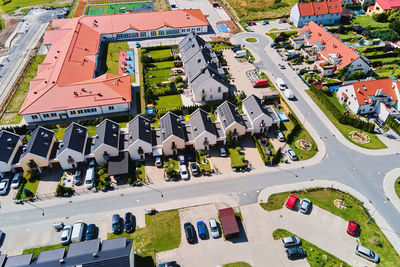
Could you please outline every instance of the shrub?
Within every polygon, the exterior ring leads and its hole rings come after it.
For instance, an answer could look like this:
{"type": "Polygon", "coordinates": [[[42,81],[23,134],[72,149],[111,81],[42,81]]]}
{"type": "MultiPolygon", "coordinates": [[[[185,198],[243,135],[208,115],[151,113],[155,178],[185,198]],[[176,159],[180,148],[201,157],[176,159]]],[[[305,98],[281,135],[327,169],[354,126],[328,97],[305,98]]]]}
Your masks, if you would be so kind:
{"type": "Polygon", "coordinates": [[[377,22],[386,22],[388,18],[388,16],[384,11],[383,13],[375,14],[372,16],[373,20],[375,20],[377,22]]]}
{"type": "Polygon", "coordinates": [[[239,153],[241,152],[241,148],[242,147],[238,146],[234,149],[239,153]]]}
{"type": "Polygon", "coordinates": [[[280,161],[282,155],[281,154],[281,149],[279,146],[278,152],[277,150],[276,154],[273,155],[272,162],[271,160],[272,165],[277,165],[280,161]]]}
{"type": "Polygon", "coordinates": [[[176,84],[184,82],[183,81],[183,80],[182,76],[177,76],[174,80],[174,81],[176,84]]]}
{"type": "Polygon", "coordinates": [[[365,75],[363,70],[358,70],[356,71],[355,71],[349,74],[346,78],[346,80],[359,80],[365,78],[365,75]]]}
{"type": "Polygon", "coordinates": [[[176,87],[181,89],[184,88],[184,83],[180,82],[176,84],[176,87]]]}
{"type": "Polygon", "coordinates": [[[324,86],[323,85],[322,90],[325,94],[329,94],[330,92],[329,87],[328,86],[324,86]]]}

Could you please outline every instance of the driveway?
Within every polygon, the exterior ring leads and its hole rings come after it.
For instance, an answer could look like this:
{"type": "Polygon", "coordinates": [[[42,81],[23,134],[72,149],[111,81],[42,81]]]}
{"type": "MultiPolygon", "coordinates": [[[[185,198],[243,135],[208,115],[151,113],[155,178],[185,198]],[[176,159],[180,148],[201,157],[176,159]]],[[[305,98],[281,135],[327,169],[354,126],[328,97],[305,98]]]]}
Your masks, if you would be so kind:
{"type": "Polygon", "coordinates": [[[229,156],[223,157],[222,158],[219,154],[219,150],[216,148],[211,148],[210,154],[210,158],[209,158],[211,166],[216,172],[217,173],[222,173],[220,174],[231,172],[233,172],[231,166],[231,161],[229,156]]]}
{"type": "Polygon", "coordinates": [[[40,174],[40,181],[38,185],[36,193],[40,199],[49,197],[54,197],[55,192],[58,184],[63,174],[63,170],[60,168],[50,168],[40,174]]]}
{"type": "Polygon", "coordinates": [[[164,177],[164,170],[163,168],[159,168],[155,166],[155,158],[153,157],[147,157],[145,163],[145,172],[149,183],[160,183],[165,182],[164,177]]]}
{"type": "Polygon", "coordinates": [[[251,165],[250,169],[255,169],[265,167],[264,163],[261,158],[253,140],[251,136],[245,136],[241,141],[242,150],[245,156],[245,158],[251,165]]]}

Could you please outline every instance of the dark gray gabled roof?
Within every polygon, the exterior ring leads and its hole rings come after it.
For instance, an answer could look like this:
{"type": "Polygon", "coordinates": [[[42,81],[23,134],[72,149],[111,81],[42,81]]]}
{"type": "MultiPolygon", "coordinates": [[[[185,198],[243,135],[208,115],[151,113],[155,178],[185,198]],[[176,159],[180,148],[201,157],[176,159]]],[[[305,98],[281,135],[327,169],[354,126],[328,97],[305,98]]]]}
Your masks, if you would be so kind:
{"type": "Polygon", "coordinates": [[[223,127],[226,128],[230,126],[232,124],[236,122],[246,127],[246,126],[236,108],[233,104],[227,101],[226,101],[217,107],[217,111],[220,117],[223,127]]]}
{"type": "Polygon", "coordinates": [[[169,112],[160,118],[160,122],[161,134],[162,142],[168,138],[173,135],[181,139],[185,140],[184,130],[182,125],[180,116],[177,115],[171,112],[169,112]]]}
{"type": "Polygon", "coordinates": [[[6,254],[2,254],[1,256],[0,254],[0,267],[3,267],[4,264],[7,256],[6,254]]]}
{"type": "Polygon", "coordinates": [[[108,119],[105,119],[102,123],[97,126],[96,135],[96,139],[95,144],[93,148],[93,152],[94,151],[100,146],[103,144],[106,144],[110,146],[118,149],[119,141],[119,132],[120,134],[119,124],[108,119]]]}
{"type": "Polygon", "coordinates": [[[24,150],[22,157],[29,153],[46,158],[48,154],[52,147],[52,141],[54,136],[54,132],[41,126],[39,126],[31,135],[31,136],[24,150]]]}
{"type": "Polygon", "coordinates": [[[253,122],[256,118],[257,118],[263,114],[267,115],[269,119],[269,124],[271,124],[275,116],[274,117],[275,114],[268,109],[262,104],[261,99],[256,96],[253,94],[244,99],[242,103],[242,104],[246,109],[248,111],[248,115],[253,122]]]}
{"type": "Polygon", "coordinates": [[[41,252],[38,257],[35,261],[35,264],[32,266],[38,267],[57,266],[60,264],[60,259],[63,259],[65,254],[65,248],[58,248],[60,249],[55,249],[41,252]]]}
{"type": "Polygon", "coordinates": [[[29,254],[28,254],[13,256],[7,257],[6,264],[3,266],[6,267],[25,267],[29,266],[32,261],[33,257],[33,253],[29,254]]]}
{"type": "MultiPolygon", "coordinates": [[[[222,90],[225,91],[229,90],[229,83],[211,68],[206,67],[200,72],[198,74],[195,78],[191,83],[191,87],[193,91],[198,92],[199,92],[205,87],[203,87],[205,83],[211,80],[213,80],[219,83],[221,88],[222,87],[227,87],[227,90],[222,90]]],[[[217,88],[213,88],[214,90],[217,88]]]]}
{"type": "Polygon", "coordinates": [[[62,152],[67,148],[82,153],[84,153],[85,145],[87,134],[87,128],[76,123],[71,123],[67,128],[64,133],[63,139],[62,142],[62,146],[60,145],[58,152],[59,155],[62,152]]]}
{"type": "Polygon", "coordinates": [[[202,109],[201,110],[200,108],[195,111],[189,116],[192,128],[192,133],[194,137],[195,138],[201,134],[206,131],[214,135],[217,135],[215,130],[214,125],[208,113],[202,109]]]}
{"type": "Polygon", "coordinates": [[[152,143],[151,128],[150,120],[147,119],[142,116],[139,115],[130,121],[128,127],[129,131],[128,135],[129,145],[133,143],[138,140],[141,140],[145,142],[150,144],[152,143]]]}
{"type": "Polygon", "coordinates": [[[193,32],[188,33],[184,38],[178,45],[181,54],[181,58],[183,62],[186,62],[200,50],[208,44],[201,38],[196,34],[193,32]]]}
{"type": "Polygon", "coordinates": [[[0,130],[0,162],[3,162],[8,163],[10,160],[10,158],[15,150],[18,149],[17,146],[18,142],[21,138],[19,135],[9,132],[5,130],[0,130]]]}

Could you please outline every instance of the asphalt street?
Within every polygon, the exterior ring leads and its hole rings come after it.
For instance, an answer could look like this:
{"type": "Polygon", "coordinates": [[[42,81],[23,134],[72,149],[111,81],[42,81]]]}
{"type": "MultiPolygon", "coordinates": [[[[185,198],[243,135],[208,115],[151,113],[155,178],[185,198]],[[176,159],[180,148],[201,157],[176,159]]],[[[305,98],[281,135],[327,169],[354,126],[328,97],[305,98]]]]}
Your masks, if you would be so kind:
{"type": "Polygon", "coordinates": [[[272,58],[266,53],[264,48],[268,45],[268,41],[265,37],[249,33],[234,36],[234,43],[243,42],[244,37],[257,37],[260,41],[253,45],[246,43],[246,46],[256,53],[260,63],[256,63],[260,69],[265,69],[276,77],[283,77],[296,95],[298,101],[290,102],[305,115],[307,120],[314,128],[313,138],[321,138],[326,147],[326,154],[320,163],[312,166],[287,170],[277,167],[273,171],[267,168],[244,174],[239,178],[234,178],[215,176],[207,182],[191,183],[180,182],[163,188],[154,184],[154,188],[163,192],[147,188],[136,188],[120,194],[116,192],[96,197],[75,198],[60,200],[38,202],[34,204],[44,209],[44,216],[37,208],[20,208],[16,206],[11,210],[0,210],[0,227],[14,227],[52,220],[61,220],[67,217],[80,215],[87,216],[94,213],[111,211],[133,207],[145,206],[150,207],[170,201],[183,200],[199,197],[203,197],[218,194],[223,194],[233,197],[241,205],[257,202],[257,198],[261,189],[270,186],[295,182],[321,179],[336,181],[352,187],[364,195],[374,206],[396,233],[400,237],[400,215],[391,203],[382,205],[386,199],[382,184],[385,173],[399,166],[400,156],[396,154],[381,156],[373,156],[353,150],[339,142],[327,125],[313,110],[300,93],[300,80],[286,79],[282,73],[277,67],[278,62],[272,58]]]}

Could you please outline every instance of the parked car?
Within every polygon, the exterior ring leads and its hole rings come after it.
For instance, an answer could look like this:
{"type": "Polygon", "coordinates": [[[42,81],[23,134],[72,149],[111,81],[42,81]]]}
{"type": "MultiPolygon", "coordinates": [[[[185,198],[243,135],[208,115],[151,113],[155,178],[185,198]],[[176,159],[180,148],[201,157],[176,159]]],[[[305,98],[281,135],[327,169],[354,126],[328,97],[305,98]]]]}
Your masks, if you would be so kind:
{"type": "Polygon", "coordinates": [[[281,63],[278,64],[278,65],[280,69],[286,69],[286,67],[281,63]]]}
{"type": "Polygon", "coordinates": [[[190,168],[192,172],[192,176],[193,174],[194,176],[199,174],[199,171],[198,166],[196,162],[192,162],[191,164],[190,162],[190,168]]]}
{"type": "Polygon", "coordinates": [[[286,253],[287,257],[292,260],[295,259],[302,258],[306,256],[306,254],[305,250],[301,247],[293,247],[288,249],[287,248],[286,253]]]}
{"type": "Polygon", "coordinates": [[[379,256],[371,250],[367,248],[360,245],[357,245],[355,251],[356,254],[366,259],[375,263],[378,263],[379,261],[379,256]]]}
{"type": "Polygon", "coordinates": [[[95,224],[89,224],[87,228],[86,233],[85,239],[86,241],[95,239],[96,237],[96,228],[95,224]]]}
{"type": "Polygon", "coordinates": [[[67,245],[71,241],[71,237],[73,226],[71,225],[65,225],[61,233],[60,243],[63,245],[67,245]]]}
{"type": "Polygon", "coordinates": [[[209,224],[212,237],[214,238],[218,238],[220,237],[220,233],[216,220],[213,218],[209,220],[209,224]]]}
{"type": "Polygon", "coordinates": [[[2,195],[6,194],[7,191],[9,187],[10,183],[10,179],[6,178],[5,178],[1,180],[0,183],[0,195],[2,195]]]}
{"type": "Polygon", "coordinates": [[[232,46],[231,50],[234,52],[241,50],[242,50],[240,45],[235,45],[233,46],[232,46]]]}
{"type": "Polygon", "coordinates": [[[294,194],[291,194],[286,202],[285,206],[290,209],[293,209],[294,208],[296,203],[298,199],[298,196],[294,194]]]}
{"type": "Polygon", "coordinates": [[[80,170],[76,170],[75,173],[74,177],[75,175],[74,181],[75,185],[80,185],[82,182],[81,172],[80,170]]]}
{"type": "Polygon", "coordinates": [[[282,242],[285,248],[293,247],[296,246],[300,246],[301,242],[300,238],[299,238],[296,236],[288,236],[290,237],[286,237],[282,239],[282,242]]]}
{"type": "Polygon", "coordinates": [[[188,222],[184,224],[184,229],[187,241],[189,244],[193,244],[196,240],[196,236],[194,226],[189,222],[188,222]]]}
{"type": "Polygon", "coordinates": [[[12,180],[11,184],[11,188],[16,189],[19,187],[20,181],[21,173],[15,173],[12,180]]]}
{"type": "Polygon", "coordinates": [[[283,133],[279,130],[276,130],[277,139],[282,142],[286,141],[285,140],[285,137],[283,133]]]}
{"type": "Polygon", "coordinates": [[[282,23],[281,19],[277,19],[276,21],[280,24],[282,23]]]}
{"type": "Polygon", "coordinates": [[[186,165],[186,163],[184,155],[183,156],[182,154],[178,156],[178,159],[179,165],[186,165]]]}
{"type": "Polygon", "coordinates": [[[286,19],[282,18],[281,20],[280,18],[281,23],[286,23],[287,22],[286,19]]]}
{"type": "Polygon", "coordinates": [[[300,212],[303,212],[301,213],[306,214],[309,210],[311,206],[311,201],[309,199],[305,198],[303,199],[302,200],[300,207],[300,212]]]}
{"type": "Polygon", "coordinates": [[[298,160],[296,153],[290,148],[288,148],[287,151],[288,154],[290,159],[294,161],[297,160],[298,160]]]}
{"type": "Polygon", "coordinates": [[[225,147],[220,147],[219,149],[219,153],[221,157],[226,157],[227,156],[225,147]]]}
{"type": "Polygon", "coordinates": [[[95,173],[95,167],[89,167],[86,172],[85,181],[85,187],[88,189],[92,189],[94,187],[95,173]]]}
{"type": "Polygon", "coordinates": [[[96,161],[92,160],[90,161],[88,166],[90,167],[88,168],[94,168],[95,166],[95,162],[96,161]]]}
{"type": "Polygon", "coordinates": [[[125,215],[125,230],[127,233],[131,233],[135,231],[135,220],[134,216],[131,212],[127,212],[125,215]]]}
{"type": "Polygon", "coordinates": [[[141,46],[139,42],[136,42],[136,48],[140,48],[141,46]]]}
{"type": "Polygon", "coordinates": [[[274,42],[270,44],[270,47],[273,48],[277,46],[278,44],[275,42],[274,42]]]}
{"type": "Polygon", "coordinates": [[[73,243],[80,242],[84,239],[83,238],[85,232],[85,228],[86,224],[82,221],[78,221],[73,224],[73,227],[71,235],[71,242],[73,243]]]}
{"type": "Polygon", "coordinates": [[[182,179],[187,180],[189,179],[189,175],[186,165],[180,165],[179,167],[181,178],[182,179]]]}
{"type": "Polygon", "coordinates": [[[171,261],[169,262],[164,262],[158,265],[158,267],[175,267],[180,265],[177,265],[176,261],[171,261]]]}
{"type": "Polygon", "coordinates": [[[155,166],[159,167],[159,168],[163,167],[162,161],[160,157],[156,157],[155,160],[155,166]]]}
{"type": "Polygon", "coordinates": [[[348,226],[347,229],[347,233],[352,236],[356,236],[360,226],[359,225],[355,220],[349,220],[348,226]]]}
{"type": "Polygon", "coordinates": [[[205,239],[207,238],[207,227],[205,223],[203,222],[205,221],[199,221],[196,223],[198,232],[199,238],[204,240],[205,239]]]}
{"type": "Polygon", "coordinates": [[[120,218],[119,214],[114,214],[112,217],[112,230],[114,234],[119,234],[123,232],[123,230],[121,222],[121,216],[120,218]]]}
{"type": "Polygon", "coordinates": [[[262,20],[262,25],[268,25],[269,23],[269,21],[268,20],[264,20],[263,22],[262,20]]]}

